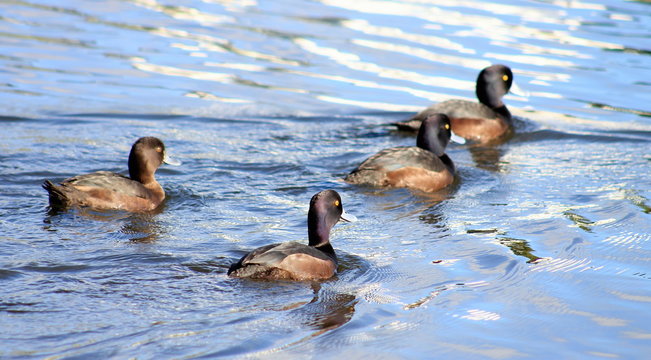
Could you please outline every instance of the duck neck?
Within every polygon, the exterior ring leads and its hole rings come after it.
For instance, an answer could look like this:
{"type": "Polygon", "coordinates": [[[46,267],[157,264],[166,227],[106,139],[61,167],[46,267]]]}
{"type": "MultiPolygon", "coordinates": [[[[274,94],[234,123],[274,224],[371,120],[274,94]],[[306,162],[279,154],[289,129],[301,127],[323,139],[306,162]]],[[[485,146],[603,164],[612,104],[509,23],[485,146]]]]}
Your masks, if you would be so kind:
{"type": "Polygon", "coordinates": [[[479,89],[476,93],[479,102],[487,106],[492,109],[495,109],[505,105],[502,102],[500,97],[494,95],[487,91],[479,91],[479,89]]]}
{"type": "Polygon", "coordinates": [[[129,174],[131,179],[139,182],[143,184],[148,184],[156,182],[155,178],[154,173],[147,171],[147,165],[144,163],[135,159],[131,157],[129,159],[129,174]]]}
{"type": "Polygon", "coordinates": [[[501,96],[498,96],[494,90],[487,90],[482,87],[478,85],[476,92],[477,97],[480,102],[496,112],[498,116],[504,120],[508,121],[511,119],[511,115],[505,104],[501,101],[501,96]]]}
{"type": "Polygon", "coordinates": [[[325,219],[320,219],[320,220],[310,216],[308,219],[308,230],[309,246],[318,248],[322,246],[329,245],[329,236],[330,228],[326,226],[325,219]]]}
{"type": "Polygon", "coordinates": [[[511,114],[507,107],[502,102],[502,104],[500,107],[494,108],[493,109],[498,115],[500,117],[504,120],[506,121],[510,121],[512,116],[511,115],[511,114]]]}
{"type": "Polygon", "coordinates": [[[133,180],[137,181],[145,185],[152,184],[157,184],[157,182],[153,174],[149,175],[147,175],[140,173],[141,174],[136,174],[135,176],[130,174],[130,178],[133,180]]]}
{"type": "Polygon", "coordinates": [[[440,157],[445,155],[445,146],[442,145],[438,139],[432,139],[432,137],[420,131],[417,138],[417,147],[418,147],[431,152],[440,157]]]}
{"type": "Polygon", "coordinates": [[[446,155],[448,154],[444,154],[440,156],[439,157],[448,170],[451,174],[455,174],[455,168],[454,164],[451,159],[446,155]]]}
{"type": "Polygon", "coordinates": [[[330,257],[337,263],[337,257],[335,253],[334,249],[330,243],[326,243],[326,244],[319,246],[315,246],[315,248],[321,251],[330,257]]]}

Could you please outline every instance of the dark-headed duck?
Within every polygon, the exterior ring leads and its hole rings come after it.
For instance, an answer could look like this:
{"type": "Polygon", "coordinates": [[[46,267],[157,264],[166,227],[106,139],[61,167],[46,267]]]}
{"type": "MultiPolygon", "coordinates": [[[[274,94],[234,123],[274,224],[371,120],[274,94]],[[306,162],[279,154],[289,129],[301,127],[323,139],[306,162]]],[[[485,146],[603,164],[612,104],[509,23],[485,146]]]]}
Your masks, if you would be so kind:
{"type": "Polygon", "coordinates": [[[417,131],[422,121],[432,114],[437,113],[446,114],[450,119],[453,132],[466,139],[481,143],[486,143],[499,138],[512,130],[511,115],[506,106],[502,101],[502,97],[510,91],[522,93],[513,83],[513,73],[509,67],[497,64],[487,67],[479,73],[476,84],[476,94],[479,102],[455,99],[435,104],[423,110],[407,121],[401,122],[395,124],[400,130],[417,131]]]}
{"type": "MultiPolygon", "coordinates": [[[[437,191],[449,185],[454,181],[455,167],[452,161],[445,153],[445,149],[453,135],[449,118],[443,114],[433,114],[421,123],[417,138],[417,146],[407,147],[396,147],[383,150],[374,155],[366,160],[345,177],[345,181],[355,184],[368,185],[378,187],[404,187],[429,192],[437,191]]],[[[454,135],[454,141],[463,143],[465,139],[461,139],[454,135]]]]}
{"type": "Polygon", "coordinates": [[[354,217],[344,212],[340,196],[335,190],[325,190],[314,195],[311,200],[307,220],[309,241],[307,245],[297,242],[288,242],[271,244],[256,249],[241,258],[238,262],[231,265],[227,274],[232,277],[274,280],[288,280],[301,281],[324,280],[330,278],[335,274],[338,263],[334,250],[329,241],[330,230],[339,220],[354,221],[354,217]]]}
{"type": "Polygon", "coordinates": [[[156,180],[154,175],[159,166],[163,163],[178,165],[166,156],[165,147],[162,141],[154,137],[142,137],[133,144],[128,160],[129,172],[130,177],[107,171],[102,171],[71,177],[57,185],[46,179],[42,187],[48,191],[50,206],[55,209],[66,208],[72,206],[90,207],[103,210],[148,211],[157,208],[165,198],[164,190],[156,180]]]}

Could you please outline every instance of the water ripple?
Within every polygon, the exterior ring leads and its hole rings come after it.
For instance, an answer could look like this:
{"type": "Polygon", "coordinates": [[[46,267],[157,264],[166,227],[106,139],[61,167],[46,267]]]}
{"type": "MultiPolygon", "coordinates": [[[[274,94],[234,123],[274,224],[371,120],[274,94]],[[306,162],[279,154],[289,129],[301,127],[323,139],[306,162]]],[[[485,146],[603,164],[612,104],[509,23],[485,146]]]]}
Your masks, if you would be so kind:
{"type": "Polygon", "coordinates": [[[647,178],[651,168],[649,106],[649,4],[633,1],[501,1],[449,0],[276,2],[212,0],[174,2],[166,0],[95,1],[14,0],[0,3],[0,91],[3,95],[0,138],[0,219],[1,357],[60,358],[368,357],[389,358],[516,358],[644,357],[648,352],[649,254],[651,199],[647,178]],[[530,96],[505,96],[505,102],[516,118],[513,138],[491,146],[447,146],[459,170],[459,182],[447,191],[432,197],[403,190],[362,189],[342,182],[340,178],[370,154],[385,147],[413,145],[413,137],[393,133],[386,124],[407,118],[430,103],[455,98],[474,100],[477,71],[495,61],[512,66],[516,81],[530,96]],[[48,214],[42,178],[58,179],[95,170],[125,171],[130,143],[142,135],[160,136],[183,165],[174,169],[163,167],[156,173],[169,197],[160,210],[143,215],[78,209],[48,214]],[[326,187],[341,192],[347,210],[360,218],[356,224],[340,224],[332,230],[341,265],[336,278],[320,283],[253,282],[226,277],[228,265],[248,250],[274,241],[303,240],[309,196],[326,187]]]}
{"type": "Polygon", "coordinates": [[[531,268],[531,272],[540,272],[544,271],[549,272],[566,272],[592,270],[596,271],[602,269],[602,267],[589,266],[593,262],[589,259],[585,258],[581,259],[553,258],[543,258],[535,261],[535,266],[531,268]]]}

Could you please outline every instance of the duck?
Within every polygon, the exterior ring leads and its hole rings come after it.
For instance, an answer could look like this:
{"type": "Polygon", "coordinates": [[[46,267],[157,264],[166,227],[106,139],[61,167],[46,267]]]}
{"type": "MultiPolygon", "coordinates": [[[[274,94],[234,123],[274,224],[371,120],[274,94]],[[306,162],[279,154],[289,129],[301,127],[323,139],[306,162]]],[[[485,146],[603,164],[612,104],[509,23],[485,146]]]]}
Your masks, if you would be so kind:
{"type": "Polygon", "coordinates": [[[437,191],[453,183],[456,171],[454,163],[445,153],[445,149],[451,139],[463,144],[465,140],[453,134],[449,117],[444,114],[430,114],[425,120],[421,122],[417,137],[416,146],[404,147],[395,147],[383,150],[368,158],[343,179],[348,183],[378,187],[407,188],[428,192],[437,191]]]}
{"type": "Polygon", "coordinates": [[[508,66],[501,64],[496,64],[485,68],[479,73],[476,83],[476,95],[479,102],[457,99],[447,100],[433,105],[421,111],[410,119],[405,121],[393,124],[400,130],[409,131],[417,131],[422,121],[434,113],[444,113],[450,118],[452,130],[461,137],[479,144],[485,144],[496,141],[507,136],[512,130],[511,113],[502,101],[503,96],[510,92],[524,94],[513,82],[513,72],[508,66]]]}
{"type": "Polygon", "coordinates": [[[180,163],[168,157],[166,151],[164,143],[156,137],[141,137],[133,145],[128,158],[129,177],[109,171],[99,171],[67,178],[58,185],[49,180],[45,180],[42,186],[48,193],[50,208],[54,210],[72,207],[88,207],[99,210],[122,210],[132,212],[152,211],[161,205],[165,198],[165,193],[162,187],[156,180],[154,175],[157,169],[164,163],[172,165],[179,165],[180,163]]]}
{"type": "Polygon", "coordinates": [[[260,247],[244,255],[238,262],[231,265],[227,273],[228,277],[265,280],[314,281],[327,280],[335,275],[338,265],[337,257],[330,241],[330,232],[333,226],[340,220],[349,222],[356,221],[355,217],[344,211],[341,198],[338,192],[334,190],[324,190],[317,193],[311,198],[307,217],[308,235],[308,244],[292,241],[272,244],[260,247]]]}

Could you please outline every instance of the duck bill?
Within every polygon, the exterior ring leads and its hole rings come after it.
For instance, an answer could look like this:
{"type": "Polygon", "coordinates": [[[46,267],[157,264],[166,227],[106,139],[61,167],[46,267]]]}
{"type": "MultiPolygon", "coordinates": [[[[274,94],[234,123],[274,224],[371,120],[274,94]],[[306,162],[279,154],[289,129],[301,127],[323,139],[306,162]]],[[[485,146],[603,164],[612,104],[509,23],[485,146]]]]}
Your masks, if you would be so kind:
{"type": "Polygon", "coordinates": [[[164,163],[170,165],[174,166],[178,166],[181,165],[181,162],[175,159],[168,157],[167,153],[166,155],[165,153],[163,160],[164,163]]]}
{"type": "Polygon", "coordinates": [[[355,222],[357,221],[357,217],[354,216],[354,215],[347,213],[345,211],[341,213],[340,220],[342,220],[346,222],[355,222]]]}
{"type": "Polygon", "coordinates": [[[529,97],[529,93],[526,91],[522,89],[514,82],[511,86],[509,90],[509,93],[519,96],[524,97],[529,97]]]}
{"type": "Polygon", "coordinates": [[[456,143],[460,144],[464,144],[466,143],[466,139],[458,135],[453,132],[451,132],[451,136],[450,140],[456,143]]]}

